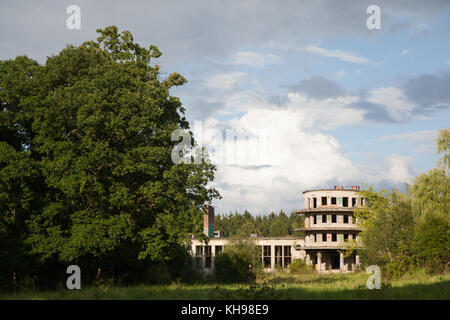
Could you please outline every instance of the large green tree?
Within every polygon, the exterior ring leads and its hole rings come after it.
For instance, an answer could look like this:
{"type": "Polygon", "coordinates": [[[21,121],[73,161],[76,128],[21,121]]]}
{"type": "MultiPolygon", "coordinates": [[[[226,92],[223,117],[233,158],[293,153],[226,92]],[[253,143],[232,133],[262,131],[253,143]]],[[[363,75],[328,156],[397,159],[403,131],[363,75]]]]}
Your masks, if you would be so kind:
{"type": "Polygon", "coordinates": [[[70,45],[41,65],[25,57],[0,62],[0,187],[0,232],[1,250],[6,251],[4,241],[13,230],[19,230],[21,247],[26,247],[30,256],[39,257],[41,262],[49,261],[94,263],[99,266],[116,262],[124,262],[125,257],[158,261],[170,260],[172,249],[184,245],[189,234],[201,232],[202,206],[220,195],[208,184],[213,180],[215,167],[211,164],[173,164],[170,155],[177,141],[171,141],[172,133],[178,129],[190,130],[184,115],[184,109],[179,99],[170,95],[170,87],[183,85],[187,81],[176,72],[162,80],[156,60],[162,53],[154,46],[145,48],[134,42],[130,31],[119,33],[115,25],[101,30],[97,41],[88,41],[77,47],[70,45]]]}

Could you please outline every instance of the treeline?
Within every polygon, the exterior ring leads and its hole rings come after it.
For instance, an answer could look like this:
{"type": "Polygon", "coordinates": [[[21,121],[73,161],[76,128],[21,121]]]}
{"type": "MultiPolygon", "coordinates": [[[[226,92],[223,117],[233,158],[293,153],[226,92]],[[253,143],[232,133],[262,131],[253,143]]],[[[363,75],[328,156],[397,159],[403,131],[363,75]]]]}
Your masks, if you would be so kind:
{"type": "Polygon", "coordinates": [[[234,212],[236,213],[220,214],[215,217],[214,226],[215,230],[221,231],[224,237],[248,237],[252,234],[255,234],[259,237],[273,237],[296,236],[302,236],[305,234],[301,231],[295,231],[295,229],[304,227],[304,216],[292,213],[289,216],[281,210],[278,214],[272,213],[262,216],[259,215],[255,216],[246,210],[244,213],[234,212]]]}
{"type": "Polygon", "coordinates": [[[380,266],[388,276],[399,276],[410,270],[424,268],[432,272],[447,273],[450,269],[450,171],[450,128],[440,130],[438,141],[438,153],[443,153],[443,158],[435,168],[416,177],[411,183],[406,185],[406,192],[402,193],[398,190],[383,190],[377,191],[369,185],[362,191],[363,195],[368,201],[368,205],[362,210],[356,213],[360,220],[360,224],[362,228],[361,237],[365,249],[360,250],[362,262],[368,265],[373,264],[380,266]]]}

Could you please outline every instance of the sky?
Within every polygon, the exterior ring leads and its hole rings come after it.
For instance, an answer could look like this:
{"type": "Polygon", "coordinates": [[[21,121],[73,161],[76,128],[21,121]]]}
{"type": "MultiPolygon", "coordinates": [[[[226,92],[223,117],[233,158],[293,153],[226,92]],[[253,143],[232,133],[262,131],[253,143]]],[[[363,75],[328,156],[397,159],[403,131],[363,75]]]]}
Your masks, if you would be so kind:
{"type": "Polygon", "coordinates": [[[24,54],[44,64],[47,57],[56,54],[69,44],[77,45],[97,37],[96,29],[112,25],[132,32],[135,41],[144,46],[155,45],[164,53],[158,60],[163,77],[177,71],[189,81],[183,86],[172,89],[171,94],[180,97],[191,125],[195,123],[204,128],[194,136],[216,157],[217,171],[213,186],[221,192],[222,199],[212,202],[218,213],[248,210],[253,214],[262,214],[303,208],[302,191],[309,189],[371,184],[378,188],[403,188],[412,178],[434,167],[439,159],[436,150],[437,131],[450,125],[450,1],[364,1],[286,1],[213,1],[19,1],[1,0],[0,5],[0,59],[11,59],[24,54]],[[80,29],[69,29],[66,23],[71,14],[65,11],[71,4],[80,7],[80,29]],[[366,10],[371,4],[380,7],[380,29],[369,29],[367,23],[373,13],[366,10]],[[252,150],[247,139],[256,138],[261,140],[265,133],[271,142],[252,150]],[[226,132],[242,132],[236,139],[226,140],[226,132]],[[243,156],[240,161],[225,160],[243,156]]]}

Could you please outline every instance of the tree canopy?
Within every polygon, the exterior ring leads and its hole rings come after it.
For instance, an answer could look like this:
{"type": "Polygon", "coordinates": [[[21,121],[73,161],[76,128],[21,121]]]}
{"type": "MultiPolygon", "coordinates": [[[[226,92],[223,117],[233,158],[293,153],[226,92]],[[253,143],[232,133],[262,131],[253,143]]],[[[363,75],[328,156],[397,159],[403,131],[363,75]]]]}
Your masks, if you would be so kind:
{"type": "Polygon", "coordinates": [[[10,277],[13,272],[27,272],[25,260],[34,265],[54,263],[80,263],[99,267],[121,259],[163,261],[172,259],[171,248],[184,245],[189,235],[201,232],[202,209],[204,204],[220,196],[216,190],[207,185],[214,179],[215,166],[208,163],[175,165],[171,160],[171,152],[176,142],[170,140],[175,129],[189,130],[189,124],[184,116],[184,108],[179,98],[170,95],[170,88],[184,84],[186,80],[179,73],[173,73],[163,80],[156,60],[161,54],[157,47],[151,46],[147,49],[134,42],[130,31],[119,32],[114,25],[101,30],[96,41],[88,41],[79,46],[70,45],[41,65],[25,56],[0,62],[0,232],[1,268],[10,277]]]}

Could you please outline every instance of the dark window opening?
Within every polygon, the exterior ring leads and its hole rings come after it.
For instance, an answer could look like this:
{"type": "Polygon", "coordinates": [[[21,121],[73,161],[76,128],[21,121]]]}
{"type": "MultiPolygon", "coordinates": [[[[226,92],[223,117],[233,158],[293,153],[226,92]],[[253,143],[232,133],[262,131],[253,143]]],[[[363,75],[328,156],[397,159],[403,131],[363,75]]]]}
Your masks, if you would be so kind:
{"type": "Polygon", "coordinates": [[[348,215],[344,215],[344,219],[343,220],[345,224],[348,224],[349,222],[349,216],[348,215]]]}
{"type": "Polygon", "coordinates": [[[336,205],[337,201],[336,202],[336,197],[332,197],[331,199],[331,203],[332,205],[336,205]]]}
{"type": "Polygon", "coordinates": [[[332,242],[337,242],[337,234],[336,233],[332,233],[332,242]]]}
{"type": "Polygon", "coordinates": [[[263,255],[263,259],[264,267],[269,268],[271,265],[271,246],[264,246],[263,251],[264,249],[263,255]]]}
{"type": "Polygon", "coordinates": [[[317,208],[317,198],[313,198],[313,208],[317,208]]]}
{"type": "Polygon", "coordinates": [[[281,267],[282,267],[282,246],[275,246],[275,264],[281,267]]]}
{"type": "Polygon", "coordinates": [[[344,241],[348,241],[348,237],[349,239],[348,235],[349,234],[344,234],[344,241]]]}
{"type": "Polygon", "coordinates": [[[313,217],[313,223],[316,224],[317,224],[317,217],[315,214],[313,217]]]}
{"type": "Polygon", "coordinates": [[[336,223],[337,221],[336,214],[331,215],[332,217],[332,223],[336,223]]]}
{"type": "Polygon", "coordinates": [[[326,237],[327,239],[327,234],[326,233],[322,233],[322,242],[326,242],[327,241],[326,237]]]}
{"type": "Polygon", "coordinates": [[[352,198],[352,207],[355,207],[357,203],[357,198],[352,198]]]}
{"type": "Polygon", "coordinates": [[[211,268],[212,266],[212,247],[210,246],[205,246],[205,268],[211,268]]]}
{"type": "Polygon", "coordinates": [[[327,205],[327,197],[322,197],[321,199],[322,205],[327,205]]]}
{"type": "Polygon", "coordinates": [[[223,250],[223,247],[218,245],[219,246],[215,246],[215,255],[216,255],[220,254],[223,250]]]}
{"type": "Polygon", "coordinates": [[[343,207],[348,207],[348,197],[343,197],[343,207]]]}
{"type": "Polygon", "coordinates": [[[285,246],[283,247],[284,253],[284,267],[287,267],[291,262],[291,246],[285,246]]]}

